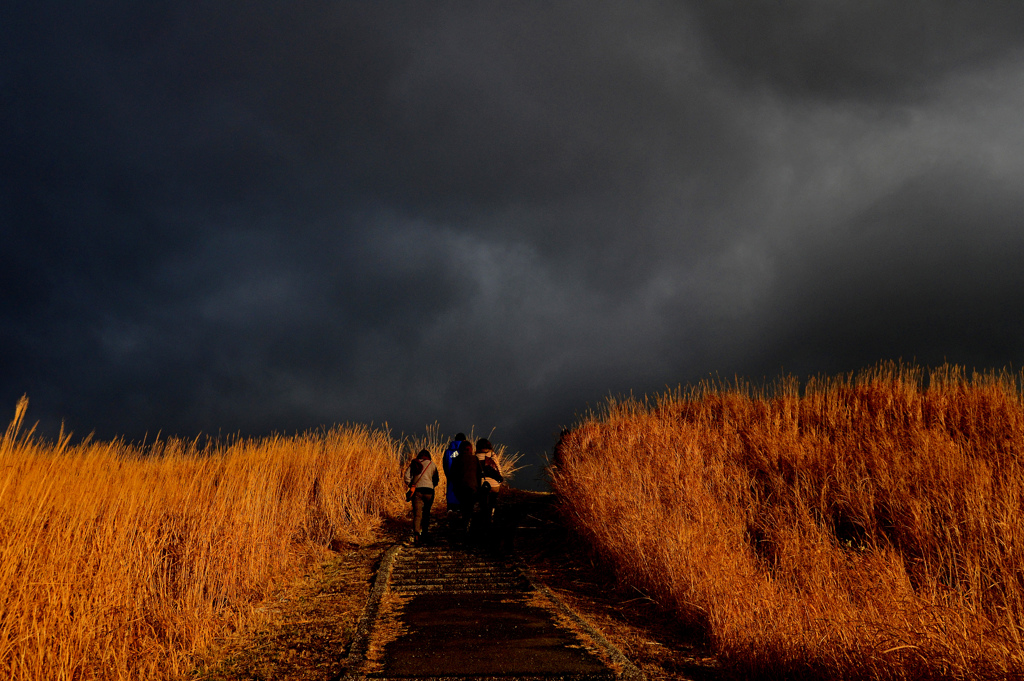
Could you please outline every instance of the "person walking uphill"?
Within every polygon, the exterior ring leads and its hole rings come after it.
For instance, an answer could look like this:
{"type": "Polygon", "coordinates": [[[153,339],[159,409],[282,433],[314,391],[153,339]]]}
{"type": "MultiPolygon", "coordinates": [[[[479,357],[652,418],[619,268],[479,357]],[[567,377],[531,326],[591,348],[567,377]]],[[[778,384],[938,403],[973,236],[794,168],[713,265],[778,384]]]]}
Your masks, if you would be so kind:
{"type": "Polygon", "coordinates": [[[442,457],[442,465],[445,478],[447,482],[446,497],[446,503],[447,507],[450,512],[459,512],[459,502],[455,492],[457,485],[453,482],[451,471],[452,464],[458,457],[460,444],[466,440],[466,435],[461,432],[456,434],[455,438],[449,443],[442,457]]]}
{"type": "Polygon", "coordinates": [[[430,519],[430,513],[434,498],[434,489],[439,482],[439,476],[437,468],[431,459],[428,449],[422,449],[406,470],[404,476],[405,483],[411,492],[413,520],[413,530],[412,541],[414,545],[421,545],[427,542],[430,519]]]}
{"type": "Polygon", "coordinates": [[[478,509],[475,532],[479,541],[489,541],[493,537],[488,537],[499,491],[503,478],[490,441],[482,437],[476,444],[476,456],[478,460],[480,471],[480,484],[478,494],[478,509]]]}
{"type": "Polygon", "coordinates": [[[473,514],[479,486],[479,462],[474,454],[472,441],[462,441],[459,447],[458,456],[453,461],[450,469],[449,486],[454,483],[455,493],[461,513],[461,519],[460,528],[464,537],[468,530],[473,514]]]}

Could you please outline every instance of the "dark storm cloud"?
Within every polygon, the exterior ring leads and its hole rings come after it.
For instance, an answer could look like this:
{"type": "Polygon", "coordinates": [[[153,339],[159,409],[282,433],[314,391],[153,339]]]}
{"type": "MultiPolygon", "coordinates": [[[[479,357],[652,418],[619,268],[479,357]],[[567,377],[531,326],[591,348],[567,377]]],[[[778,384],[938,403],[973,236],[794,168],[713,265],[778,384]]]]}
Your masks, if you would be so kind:
{"type": "Polygon", "coordinates": [[[948,361],[976,367],[1002,367],[1009,361],[1020,363],[1024,324],[1017,302],[1024,299],[1024,278],[1019,270],[1024,258],[1024,205],[1019,196],[1008,197],[990,175],[961,171],[920,176],[898,187],[824,239],[810,234],[799,255],[784,262],[766,328],[773,328],[777,339],[759,358],[762,362],[771,357],[792,357],[791,372],[851,371],[886,357],[935,365],[948,361]]]}
{"type": "Polygon", "coordinates": [[[954,1],[906,0],[897,3],[884,0],[715,0],[691,3],[710,41],[729,63],[739,68],[746,76],[762,80],[790,93],[814,96],[885,100],[926,96],[935,79],[952,69],[1000,58],[1009,49],[1019,49],[1024,43],[1024,6],[1014,0],[954,1]]]}
{"type": "Polygon", "coordinates": [[[437,419],[445,431],[497,428],[495,438],[536,454],[575,413],[611,392],[646,391],[713,373],[842,370],[897,356],[996,364],[1020,361],[1020,216],[1024,150],[1020,14],[1015,3],[553,3],[108,2],[10,3],[0,12],[0,211],[0,400],[29,393],[36,417],[100,435],[302,428],[343,420],[374,421],[412,432],[437,419]]]}

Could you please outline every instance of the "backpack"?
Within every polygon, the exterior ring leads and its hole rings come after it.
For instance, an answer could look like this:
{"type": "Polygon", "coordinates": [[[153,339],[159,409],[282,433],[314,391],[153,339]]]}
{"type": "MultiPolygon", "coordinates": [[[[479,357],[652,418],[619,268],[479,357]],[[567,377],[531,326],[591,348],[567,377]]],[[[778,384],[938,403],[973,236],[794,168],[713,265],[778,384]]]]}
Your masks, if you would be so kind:
{"type": "Polygon", "coordinates": [[[497,463],[492,453],[488,452],[484,458],[480,463],[480,474],[482,484],[486,484],[489,488],[496,492],[503,481],[503,477],[498,468],[497,463]]]}

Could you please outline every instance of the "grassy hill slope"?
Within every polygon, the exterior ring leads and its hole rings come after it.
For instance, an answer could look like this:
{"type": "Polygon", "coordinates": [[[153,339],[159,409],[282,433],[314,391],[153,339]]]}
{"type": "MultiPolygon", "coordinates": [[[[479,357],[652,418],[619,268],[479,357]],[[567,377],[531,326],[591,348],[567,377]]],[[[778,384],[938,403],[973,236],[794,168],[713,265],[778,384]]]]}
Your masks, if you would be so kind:
{"type": "Polygon", "coordinates": [[[954,366],[933,371],[887,364],[855,376],[813,380],[802,388],[792,380],[760,393],[743,386],[702,385],[645,401],[613,401],[563,436],[556,453],[552,484],[567,509],[568,520],[624,583],[633,584],[654,596],[684,623],[701,630],[727,667],[753,677],[878,679],[999,678],[1024,674],[1024,575],[1024,401],[1015,378],[1006,374],[969,375],[954,366]]]}

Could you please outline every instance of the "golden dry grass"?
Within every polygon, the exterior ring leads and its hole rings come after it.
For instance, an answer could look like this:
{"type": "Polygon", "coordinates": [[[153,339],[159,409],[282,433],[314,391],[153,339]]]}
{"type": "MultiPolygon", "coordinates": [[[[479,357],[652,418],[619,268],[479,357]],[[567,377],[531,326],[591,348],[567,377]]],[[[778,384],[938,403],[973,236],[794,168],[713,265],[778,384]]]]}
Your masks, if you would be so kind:
{"type": "Polygon", "coordinates": [[[357,541],[368,539],[384,514],[403,514],[398,445],[387,433],[355,425],[289,437],[278,436],[199,445],[198,441],[166,440],[141,448],[120,442],[69,444],[69,436],[49,444],[19,432],[28,401],[22,400],[0,446],[0,679],[147,679],[172,677],[188,671],[193,654],[222,634],[255,624],[260,616],[255,606],[301,567],[304,552],[334,540],[357,541]]]}
{"type": "Polygon", "coordinates": [[[750,677],[874,679],[1007,678],[1024,676],[1024,402],[1016,378],[1005,373],[978,375],[948,366],[929,372],[914,367],[884,365],[854,376],[814,379],[801,389],[793,379],[760,393],[742,385],[702,385],[647,401],[613,401],[562,437],[552,470],[553,488],[563,499],[571,524],[616,571],[621,580],[644,589],[704,635],[729,668],[750,677]]]}

